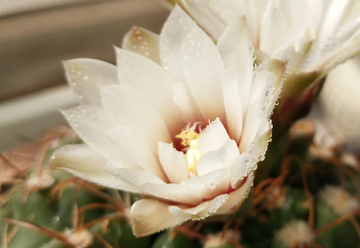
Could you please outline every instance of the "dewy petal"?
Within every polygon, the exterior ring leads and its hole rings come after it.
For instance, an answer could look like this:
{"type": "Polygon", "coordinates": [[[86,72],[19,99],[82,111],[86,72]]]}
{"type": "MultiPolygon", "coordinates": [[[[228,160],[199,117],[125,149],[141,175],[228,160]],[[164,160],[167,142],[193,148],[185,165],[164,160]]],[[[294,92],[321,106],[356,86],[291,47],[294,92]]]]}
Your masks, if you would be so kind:
{"type": "Polygon", "coordinates": [[[274,6],[270,1],[263,15],[262,20],[262,28],[260,34],[260,49],[264,51],[269,54],[272,54],[278,46],[282,44],[284,39],[284,35],[287,33],[288,27],[285,17],[281,11],[274,6]]]}
{"type": "Polygon", "coordinates": [[[116,66],[102,61],[91,59],[74,59],[72,60],[64,61],[63,63],[66,73],[67,79],[72,89],[76,95],[78,99],[81,104],[99,106],[103,105],[101,104],[99,85],[107,85],[118,84],[117,73],[116,66]]]}
{"type": "Polygon", "coordinates": [[[185,81],[182,70],[180,59],[180,51],[181,47],[188,35],[196,26],[195,22],[177,5],[176,5],[165,23],[161,32],[160,37],[160,49],[161,63],[164,69],[167,70],[171,77],[177,82],[181,81],[185,81]]]}
{"type": "Polygon", "coordinates": [[[70,145],[64,146],[56,150],[53,154],[50,162],[50,166],[58,168],[64,169],[81,178],[109,187],[132,192],[139,193],[143,192],[137,188],[130,185],[126,183],[112,174],[108,172],[104,169],[107,162],[107,159],[96,152],[90,148],[86,145],[70,145]]]}
{"type": "Polygon", "coordinates": [[[192,1],[185,0],[181,0],[185,8],[189,11],[191,15],[196,17],[196,19],[200,26],[207,27],[207,31],[210,35],[210,36],[216,40],[219,38],[225,28],[225,24],[215,15],[208,9],[203,0],[190,0],[192,1]]]}
{"type": "Polygon", "coordinates": [[[189,177],[189,173],[187,167],[187,162],[185,156],[183,152],[180,152],[175,149],[172,144],[162,143],[164,142],[159,142],[158,147],[158,154],[162,167],[164,171],[171,183],[179,183],[189,177]]]}
{"type": "Polygon", "coordinates": [[[131,167],[138,168],[131,160],[126,153],[121,150],[117,144],[105,135],[104,136],[104,131],[113,127],[112,122],[108,118],[104,110],[93,106],[82,106],[82,105],[61,111],[66,118],[72,127],[81,138],[91,147],[107,158],[115,161],[123,166],[127,167],[131,167]]]}
{"type": "Polygon", "coordinates": [[[255,139],[243,153],[239,157],[235,164],[232,174],[231,183],[231,187],[236,190],[241,180],[243,180],[252,170],[256,169],[257,163],[265,158],[265,155],[267,148],[271,135],[271,130],[267,131],[261,135],[258,135],[255,139]]]}
{"type": "Polygon", "coordinates": [[[142,199],[137,201],[132,205],[131,209],[131,213],[133,228],[133,232],[137,237],[146,236],[174,226],[179,225],[188,220],[187,218],[175,216],[169,212],[169,208],[170,204],[162,202],[157,200],[151,199],[142,199]]]}
{"type": "Polygon", "coordinates": [[[250,172],[246,179],[246,182],[237,189],[234,191],[228,194],[229,196],[228,200],[217,210],[216,214],[225,214],[234,211],[239,207],[240,207],[244,200],[247,198],[252,186],[253,186],[254,174],[250,172]]]}
{"type": "Polygon", "coordinates": [[[232,171],[235,162],[239,155],[239,150],[237,145],[234,140],[228,140],[219,150],[211,151],[203,155],[197,163],[196,168],[198,175],[201,176],[212,171],[219,169],[228,169],[232,171]]]}
{"type": "Polygon", "coordinates": [[[217,117],[223,117],[223,101],[221,80],[224,73],[224,66],[219,52],[213,42],[204,31],[197,27],[195,27],[182,44],[180,58],[187,85],[203,116],[211,120],[217,117]]]}
{"type": "Polygon", "coordinates": [[[155,62],[155,63],[160,64],[160,60],[159,39],[159,35],[140,27],[134,27],[126,34],[123,40],[122,48],[136,53],[148,58],[155,62]]]}
{"type": "Polygon", "coordinates": [[[179,184],[165,184],[149,182],[147,183],[143,183],[140,187],[143,191],[150,195],[158,197],[164,199],[182,204],[192,205],[196,205],[200,203],[205,200],[211,199],[222,193],[226,192],[229,188],[230,184],[231,174],[230,170],[224,169],[218,169],[220,170],[213,171],[205,175],[194,177],[189,178],[183,181],[179,184]]]}
{"type": "Polygon", "coordinates": [[[120,167],[113,163],[107,163],[105,170],[113,174],[125,182],[133,186],[141,189],[141,185],[145,183],[150,183],[166,185],[164,181],[160,179],[152,173],[144,170],[139,169],[123,168],[120,167]]]}
{"type": "Polygon", "coordinates": [[[240,143],[239,147],[241,154],[255,138],[259,128],[264,116],[268,118],[268,107],[270,106],[272,98],[272,94],[274,89],[274,76],[272,73],[265,71],[258,71],[255,76],[250,98],[249,101],[249,107],[246,114],[243,132],[240,143]]]}
{"type": "Polygon", "coordinates": [[[224,195],[219,195],[212,200],[210,201],[204,202],[195,207],[191,208],[189,208],[178,206],[170,206],[169,208],[169,212],[175,216],[188,220],[188,219],[197,220],[201,220],[217,212],[218,209],[227,201],[229,197],[227,194],[222,194],[224,195]]]}
{"type": "MultiPolygon", "coordinates": [[[[238,17],[229,25],[227,27],[217,42],[217,46],[223,60],[225,68],[233,67],[239,64],[243,60],[249,61],[252,60],[252,54],[254,50],[252,46],[252,42],[247,25],[245,16],[240,16],[242,17],[238,17]]],[[[252,61],[251,63],[251,70],[252,68],[252,61]]]]}
{"type": "Polygon", "coordinates": [[[198,144],[200,152],[204,155],[208,152],[217,150],[221,148],[230,138],[225,128],[219,118],[216,118],[215,120],[208,124],[208,125],[201,135],[199,139],[198,144]]]}
{"type": "Polygon", "coordinates": [[[141,92],[132,87],[124,85],[112,86],[102,88],[102,94],[103,104],[110,118],[119,125],[126,125],[133,126],[134,130],[140,131],[152,148],[152,150],[156,150],[158,141],[168,142],[170,143],[171,139],[167,128],[159,112],[153,106],[153,105],[145,95],[141,92]]]}
{"type": "MultiPolygon", "coordinates": [[[[241,8],[243,7],[243,3],[240,2],[242,1],[226,0],[204,0],[205,3],[208,7],[211,12],[216,13],[216,14],[227,26],[239,17],[245,14],[245,8],[241,8]]],[[[196,20],[197,18],[198,17],[193,14],[196,20]]]]}
{"type": "Polygon", "coordinates": [[[134,130],[129,126],[118,126],[105,132],[109,137],[113,140],[132,158],[133,162],[137,164],[146,170],[153,173],[161,179],[166,181],[166,177],[153,152],[156,152],[151,150],[151,146],[149,146],[142,134],[134,130]]]}
{"type": "MultiPolygon", "coordinates": [[[[122,49],[116,48],[119,82],[123,85],[127,85],[135,88],[147,97],[152,103],[155,109],[159,111],[167,126],[172,128],[176,132],[184,126],[179,109],[178,109],[173,100],[173,92],[174,82],[163,68],[157,64],[135,53],[122,49]]],[[[175,133],[171,134],[175,136],[175,133]]]]}

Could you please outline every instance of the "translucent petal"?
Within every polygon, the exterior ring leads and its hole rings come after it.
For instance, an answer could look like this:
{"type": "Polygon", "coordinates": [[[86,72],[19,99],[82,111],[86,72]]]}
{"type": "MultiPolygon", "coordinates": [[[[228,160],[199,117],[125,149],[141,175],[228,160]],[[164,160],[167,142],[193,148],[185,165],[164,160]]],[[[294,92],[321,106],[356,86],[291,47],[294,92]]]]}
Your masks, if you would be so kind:
{"type": "Polygon", "coordinates": [[[132,87],[124,85],[112,86],[102,88],[102,94],[103,104],[107,113],[112,120],[119,125],[132,126],[136,130],[142,133],[153,151],[157,148],[157,143],[160,141],[171,143],[171,139],[167,128],[158,110],[154,108],[153,104],[149,100],[146,95],[132,87]]]}
{"type": "Polygon", "coordinates": [[[188,219],[186,218],[175,216],[169,212],[168,207],[169,209],[170,204],[162,202],[157,200],[151,199],[142,199],[137,201],[132,205],[131,210],[131,214],[133,226],[133,232],[137,237],[146,236],[183,223],[188,219]]]}
{"type": "Polygon", "coordinates": [[[176,132],[185,125],[182,120],[180,112],[173,99],[174,92],[173,91],[174,83],[166,71],[160,66],[142,56],[126,50],[117,48],[116,51],[117,55],[118,75],[120,83],[126,85],[136,88],[150,100],[155,108],[159,111],[167,126],[172,128],[176,132]]]}
{"type": "Polygon", "coordinates": [[[172,144],[162,143],[164,142],[159,142],[158,147],[158,153],[161,164],[164,171],[171,183],[179,183],[189,177],[189,173],[187,168],[187,164],[185,156],[183,152],[180,152],[175,149],[172,144]]]}
{"type": "Polygon", "coordinates": [[[159,35],[140,27],[134,27],[126,34],[123,40],[122,48],[136,53],[146,57],[158,64],[160,64],[159,38],[159,35]]]}
{"type": "Polygon", "coordinates": [[[187,85],[202,114],[204,118],[211,120],[223,116],[223,101],[221,80],[224,73],[224,66],[218,50],[211,39],[199,27],[195,27],[182,44],[181,53],[181,62],[187,85]]]}
{"type": "Polygon", "coordinates": [[[203,155],[196,165],[196,169],[199,176],[203,175],[212,171],[219,169],[227,169],[232,170],[235,162],[238,158],[239,154],[239,150],[237,145],[234,140],[229,140],[218,150],[212,151],[207,153],[203,155]]]}
{"type": "Polygon", "coordinates": [[[202,155],[206,154],[208,152],[217,150],[221,148],[230,138],[225,128],[219,118],[216,118],[215,120],[208,125],[201,135],[198,142],[199,149],[202,155]]]}
{"type": "Polygon", "coordinates": [[[86,145],[70,145],[64,146],[56,150],[53,154],[49,165],[58,168],[64,169],[79,177],[99,184],[105,186],[122,190],[138,193],[142,193],[141,190],[126,183],[112,174],[106,171],[104,168],[108,160],[86,145]]]}
{"type": "Polygon", "coordinates": [[[117,73],[116,66],[102,61],[91,59],[74,59],[72,60],[64,61],[63,63],[66,73],[67,79],[72,89],[76,95],[78,99],[81,104],[98,106],[102,105],[100,97],[100,91],[99,86],[103,85],[107,85],[118,84],[117,73]]]}

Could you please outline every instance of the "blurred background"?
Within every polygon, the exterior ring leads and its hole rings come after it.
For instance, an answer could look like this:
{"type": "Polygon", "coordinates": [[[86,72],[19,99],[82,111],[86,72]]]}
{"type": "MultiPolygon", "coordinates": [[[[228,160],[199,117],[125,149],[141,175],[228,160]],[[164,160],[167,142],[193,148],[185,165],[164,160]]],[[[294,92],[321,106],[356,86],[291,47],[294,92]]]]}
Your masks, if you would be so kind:
{"type": "Polygon", "coordinates": [[[0,151],[7,150],[19,145],[36,139],[45,131],[59,125],[66,123],[59,112],[58,108],[66,108],[77,104],[75,98],[66,83],[61,61],[81,57],[92,58],[115,63],[115,56],[113,46],[121,46],[123,35],[133,26],[140,26],[155,32],[159,34],[161,27],[169,13],[157,0],[0,0],[0,142],[0,151]]]}

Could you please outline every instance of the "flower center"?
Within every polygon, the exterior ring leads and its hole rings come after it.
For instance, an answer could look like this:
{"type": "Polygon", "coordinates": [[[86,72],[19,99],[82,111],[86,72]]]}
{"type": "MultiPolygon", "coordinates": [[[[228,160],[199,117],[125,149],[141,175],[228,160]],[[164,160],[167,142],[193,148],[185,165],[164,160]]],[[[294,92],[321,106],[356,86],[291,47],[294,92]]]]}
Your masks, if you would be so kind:
{"type": "Polygon", "coordinates": [[[197,175],[196,165],[202,156],[198,147],[198,141],[201,135],[201,131],[200,133],[196,131],[197,125],[198,124],[195,124],[191,126],[192,127],[188,126],[179,134],[174,137],[178,138],[183,140],[182,141],[181,145],[184,146],[184,151],[186,151],[185,156],[186,154],[187,166],[188,170],[191,177],[197,175]]]}

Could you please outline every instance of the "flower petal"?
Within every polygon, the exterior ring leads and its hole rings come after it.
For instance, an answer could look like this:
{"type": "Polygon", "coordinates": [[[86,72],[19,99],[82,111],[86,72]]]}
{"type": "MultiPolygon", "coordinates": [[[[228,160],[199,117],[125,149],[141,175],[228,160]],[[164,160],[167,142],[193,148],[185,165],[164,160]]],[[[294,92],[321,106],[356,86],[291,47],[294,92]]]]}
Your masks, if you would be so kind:
{"type": "Polygon", "coordinates": [[[102,88],[102,92],[101,93],[104,107],[110,118],[112,118],[113,122],[122,125],[127,125],[131,126],[136,130],[140,131],[152,148],[152,150],[156,150],[158,141],[168,142],[172,142],[167,128],[159,112],[153,106],[153,105],[145,95],[141,92],[132,87],[124,85],[120,85],[118,86],[110,86],[102,88]]]}
{"type": "Polygon", "coordinates": [[[196,165],[196,169],[199,176],[201,176],[212,171],[219,169],[227,169],[232,170],[235,163],[239,155],[239,150],[237,145],[234,140],[228,140],[219,150],[211,151],[203,155],[196,165]]]}
{"type": "Polygon", "coordinates": [[[189,12],[192,16],[196,17],[196,19],[200,26],[207,27],[207,31],[210,35],[210,36],[216,40],[219,38],[225,28],[225,24],[215,15],[208,9],[203,0],[182,0],[182,2],[184,6],[189,12]]]}
{"type": "Polygon", "coordinates": [[[272,73],[265,71],[259,71],[255,76],[250,98],[249,101],[249,108],[248,108],[245,120],[243,132],[240,143],[239,147],[241,154],[255,138],[261,123],[263,121],[263,117],[267,118],[269,114],[268,108],[270,105],[272,99],[272,95],[274,88],[274,76],[272,73]]]}
{"type": "Polygon", "coordinates": [[[113,127],[112,122],[108,118],[106,114],[102,109],[92,106],[81,106],[83,105],[63,110],[62,109],[62,113],[66,118],[72,127],[81,138],[92,148],[107,158],[115,161],[123,166],[136,168],[138,167],[132,161],[127,154],[122,151],[117,144],[105,135],[104,136],[104,131],[113,127]]]}
{"type": "Polygon", "coordinates": [[[104,169],[113,174],[124,181],[133,186],[139,188],[145,183],[150,183],[166,185],[167,184],[152,173],[144,170],[139,169],[125,168],[120,167],[116,164],[112,163],[107,163],[107,164],[104,169]]]}
{"type": "Polygon", "coordinates": [[[237,189],[234,191],[228,194],[229,196],[228,200],[217,210],[216,214],[225,214],[233,211],[240,207],[245,199],[247,198],[252,186],[253,186],[254,175],[253,173],[249,173],[246,179],[246,182],[237,189]]]}
{"type": "Polygon", "coordinates": [[[188,219],[197,220],[201,220],[213,214],[227,201],[229,197],[227,194],[216,196],[213,200],[204,202],[195,207],[191,208],[182,207],[180,206],[171,206],[168,208],[170,213],[177,217],[182,218],[188,220],[188,219]]]}
{"type": "Polygon", "coordinates": [[[53,154],[49,165],[58,168],[64,169],[81,178],[109,187],[132,192],[139,193],[143,192],[137,188],[130,185],[108,172],[104,168],[108,160],[90,148],[86,145],[80,145],[70,145],[64,146],[56,150],[53,154]]]}
{"type": "Polygon", "coordinates": [[[164,142],[159,142],[158,147],[158,153],[160,162],[165,173],[169,179],[171,183],[179,183],[189,177],[189,173],[187,168],[187,164],[185,156],[183,152],[180,152],[175,149],[172,144],[162,143],[164,142]]]}
{"type": "Polygon", "coordinates": [[[157,109],[160,113],[167,126],[177,131],[185,125],[181,118],[181,114],[174,102],[173,97],[173,81],[165,70],[157,64],[147,59],[142,56],[126,50],[118,48],[116,48],[117,57],[118,73],[119,80],[121,84],[130,86],[138,90],[150,100],[155,109],[157,109]]]}
{"type": "Polygon", "coordinates": [[[136,53],[148,58],[155,62],[155,63],[160,64],[160,60],[159,39],[159,35],[156,34],[143,28],[138,27],[134,27],[126,34],[123,40],[122,48],[136,53]]]}
{"type": "Polygon", "coordinates": [[[133,232],[137,237],[146,236],[174,226],[179,225],[188,220],[182,217],[175,216],[169,212],[169,208],[170,204],[162,202],[157,200],[151,199],[142,199],[137,201],[132,205],[131,210],[131,214],[133,226],[133,232]]]}
{"type": "Polygon", "coordinates": [[[181,47],[188,35],[196,26],[195,22],[177,5],[176,5],[165,23],[161,32],[160,37],[160,49],[161,63],[164,69],[170,74],[174,81],[178,82],[180,81],[184,82],[185,80],[182,71],[180,60],[180,51],[181,47]]]}
{"type": "Polygon", "coordinates": [[[135,131],[132,127],[128,126],[118,126],[114,128],[106,131],[105,133],[121,147],[129,156],[133,161],[144,169],[155,174],[156,176],[165,181],[167,180],[165,175],[151,148],[148,144],[143,136],[140,132],[135,131]]]}
{"type": "Polygon", "coordinates": [[[231,187],[236,190],[241,180],[243,180],[251,171],[256,169],[258,162],[264,159],[267,148],[271,135],[271,130],[261,135],[258,135],[255,139],[249,146],[240,156],[235,164],[232,175],[231,182],[231,187]]]}
{"type": "Polygon", "coordinates": [[[187,179],[183,181],[179,184],[163,184],[150,182],[142,184],[140,188],[148,194],[170,201],[177,202],[180,204],[192,205],[196,205],[200,203],[205,200],[211,199],[222,193],[226,192],[229,188],[230,184],[231,174],[230,170],[224,169],[218,169],[220,170],[213,171],[205,175],[193,177],[187,179]]]}
{"type": "Polygon", "coordinates": [[[200,137],[198,143],[199,148],[200,152],[204,155],[208,152],[217,150],[221,148],[230,138],[225,128],[219,118],[217,118],[209,124],[203,132],[200,137]]]}
{"type": "Polygon", "coordinates": [[[181,48],[181,63],[186,81],[188,87],[203,116],[211,120],[217,117],[223,117],[223,101],[221,79],[224,73],[224,66],[218,50],[211,39],[206,34],[203,30],[196,26],[184,41],[181,48]]]}
{"type": "Polygon", "coordinates": [[[72,89],[76,95],[78,99],[81,104],[98,106],[102,106],[100,96],[100,92],[99,85],[107,85],[118,84],[117,73],[116,66],[102,61],[91,59],[74,59],[72,60],[64,61],[63,63],[66,73],[67,79],[72,89]]]}

